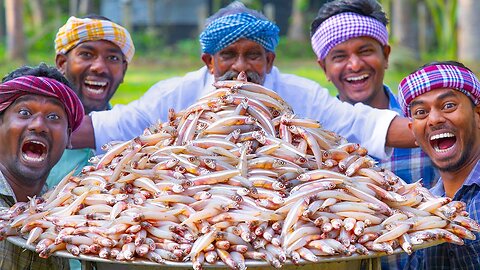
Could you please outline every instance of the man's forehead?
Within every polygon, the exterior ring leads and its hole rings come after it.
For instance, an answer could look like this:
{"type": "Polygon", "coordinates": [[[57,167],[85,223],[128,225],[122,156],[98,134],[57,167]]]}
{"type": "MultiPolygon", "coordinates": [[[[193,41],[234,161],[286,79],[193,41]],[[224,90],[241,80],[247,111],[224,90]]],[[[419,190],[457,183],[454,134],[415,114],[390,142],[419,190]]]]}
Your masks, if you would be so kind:
{"type": "Polygon", "coordinates": [[[32,94],[26,94],[17,98],[14,102],[14,104],[22,103],[35,102],[40,102],[44,101],[58,106],[62,108],[63,110],[64,106],[64,105],[58,98],[40,95],[32,94]]]}
{"type": "Polygon", "coordinates": [[[374,39],[370,37],[363,36],[361,37],[355,37],[347,40],[334,46],[329,52],[326,56],[329,56],[336,53],[343,53],[349,51],[355,51],[364,49],[369,48],[373,48],[377,46],[382,49],[382,44],[375,39],[374,39]]]}
{"type": "Polygon", "coordinates": [[[449,88],[440,88],[438,89],[433,89],[422,94],[416,97],[411,101],[410,106],[413,106],[423,104],[427,102],[429,102],[446,99],[447,98],[455,97],[459,97],[461,95],[465,96],[467,99],[468,97],[459,91],[449,88]]]}
{"type": "Polygon", "coordinates": [[[89,40],[79,43],[76,47],[71,50],[73,50],[77,48],[82,48],[92,50],[97,50],[102,47],[106,47],[106,48],[109,52],[113,52],[122,54],[123,56],[123,53],[120,47],[111,41],[101,39],[99,40],[89,40]]]}
{"type": "Polygon", "coordinates": [[[249,39],[243,38],[240,39],[227,46],[221,50],[219,52],[236,50],[234,51],[245,51],[258,50],[265,51],[264,47],[262,45],[255,41],[249,39]]]}

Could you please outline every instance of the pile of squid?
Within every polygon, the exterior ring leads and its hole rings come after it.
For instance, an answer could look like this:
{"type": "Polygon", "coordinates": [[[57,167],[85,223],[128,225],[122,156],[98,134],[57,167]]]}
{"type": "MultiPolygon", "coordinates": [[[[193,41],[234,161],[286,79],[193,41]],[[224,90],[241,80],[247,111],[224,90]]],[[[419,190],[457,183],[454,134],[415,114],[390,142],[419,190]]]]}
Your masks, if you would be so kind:
{"type": "Polygon", "coordinates": [[[59,250],[66,250],[74,255],[93,255],[117,261],[148,260],[158,263],[191,261],[193,269],[201,269],[204,264],[223,263],[233,269],[245,269],[247,260],[263,260],[278,268],[287,263],[320,262],[322,258],[390,254],[402,249],[410,255],[417,245],[435,241],[463,244],[465,239],[474,239],[480,227],[465,211],[465,204],[448,198],[434,196],[418,182],[408,184],[388,170],[377,167],[365,148],[322,128],[317,121],[297,117],[289,106],[273,91],[241,79],[216,82],[214,91],[183,111],[170,110],[168,119],[145,129],[144,133],[127,142],[112,142],[104,146],[106,153],[92,159],[79,176],[67,175],[56,187],[45,194],[0,210],[0,239],[12,235],[21,236],[44,258],[59,250]]]}

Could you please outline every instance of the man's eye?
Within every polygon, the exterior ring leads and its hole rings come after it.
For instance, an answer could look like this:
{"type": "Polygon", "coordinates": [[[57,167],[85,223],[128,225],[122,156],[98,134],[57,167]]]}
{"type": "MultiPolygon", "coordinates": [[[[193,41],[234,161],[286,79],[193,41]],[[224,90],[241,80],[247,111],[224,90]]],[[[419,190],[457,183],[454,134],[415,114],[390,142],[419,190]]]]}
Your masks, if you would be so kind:
{"type": "Polygon", "coordinates": [[[107,59],[112,62],[121,62],[122,60],[120,56],[114,55],[110,55],[112,56],[108,56],[107,59]]]}
{"type": "Polygon", "coordinates": [[[444,109],[450,110],[456,107],[456,104],[452,102],[449,102],[444,105],[444,109]]]}
{"type": "Polygon", "coordinates": [[[24,116],[28,116],[32,114],[27,110],[25,109],[20,109],[22,110],[19,110],[18,114],[24,116]]]}
{"type": "Polygon", "coordinates": [[[250,59],[254,60],[259,58],[261,54],[257,53],[251,53],[253,54],[249,54],[248,57],[250,59]]]}
{"type": "Polygon", "coordinates": [[[79,57],[80,56],[84,58],[91,58],[93,55],[89,52],[83,51],[79,53],[79,57]]]}
{"type": "Polygon", "coordinates": [[[48,115],[47,118],[47,119],[52,120],[56,120],[60,119],[59,115],[56,114],[56,113],[52,113],[48,115]]]}
{"type": "Polygon", "coordinates": [[[422,109],[415,109],[412,114],[415,119],[420,119],[425,118],[426,114],[427,114],[426,110],[422,109]]]}
{"type": "Polygon", "coordinates": [[[331,57],[332,61],[336,62],[343,61],[341,60],[345,59],[345,55],[334,55],[331,57]]]}
{"type": "Polygon", "coordinates": [[[371,49],[363,49],[365,50],[361,50],[360,53],[362,55],[368,55],[372,54],[373,50],[371,49]]]}
{"type": "Polygon", "coordinates": [[[221,57],[225,59],[229,59],[234,57],[234,54],[232,53],[224,52],[226,53],[222,53],[221,56],[221,57]]]}

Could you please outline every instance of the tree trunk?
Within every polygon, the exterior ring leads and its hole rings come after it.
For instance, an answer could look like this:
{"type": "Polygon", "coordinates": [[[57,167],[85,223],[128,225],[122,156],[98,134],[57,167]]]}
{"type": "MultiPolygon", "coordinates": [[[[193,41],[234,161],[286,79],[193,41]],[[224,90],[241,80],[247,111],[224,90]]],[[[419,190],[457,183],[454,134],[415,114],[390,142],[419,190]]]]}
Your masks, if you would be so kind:
{"type": "Polygon", "coordinates": [[[478,13],[480,9],[480,1],[476,0],[459,0],[458,5],[458,26],[457,30],[458,38],[458,59],[462,62],[476,71],[480,73],[480,48],[479,50],[480,42],[480,17],[478,13]]]}
{"type": "Polygon", "coordinates": [[[15,0],[6,0],[5,3],[6,13],[7,35],[7,55],[10,60],[17,60],[22,62],[26,62],[25,45],[25,39],[23,29],[23,5],[21,1],[15,0]]]}
{"type": "Polygon", "coordinates": [[[5,5],[0,5],[0,41],[2,42],[5,40],[6,36],[6,26],[5,9],[5,5]]]}
{"type": "Polygon", "coordinates": [[[44,2],[43,0],[31,0],[29,1],[32,13],[34,27],[36,28],[40,28],[45,22],[44,2]]]}
{"type": "Polygon", "coordinates": [[[129,31],[131,32],[132,30],[132,4],[133,4],[131,0],[123,0],[122,3],[122,19],[123,17],[122,23],[125,28],[129,31]]]}
{"type": "Polygon", "coordinates": [[[79,6],[79,14],[82,16],[84,16],[93,12],[93,6],[94,8],[93,1],[91,0],[81,0],[79,6]]]}
{"type": "Polygon", "coordinates": [[[292,8],[292,13],[291,20],[288,31],[287,35],[289,40],[303,41],[306,40],[305,20],[303,14],[302,15],[303,8],[305,5],[305,1],[303,0],[294,0],[292,8]]]}
{"type": "Polygon", "coordinates": [[[392,27],[394,39],[399,47],[408,51],[408,54],[412,56],[416,60],[420,60],[418,36],[418,31],[417,0],[397,0],[393,2],[393,14],[392,27]]]}
{"type": "Polygon", "coordinates": [[[78,16],[78,11],[79,1],[81,0],[69,0],[69,15],[76,16],[78,16]]]}

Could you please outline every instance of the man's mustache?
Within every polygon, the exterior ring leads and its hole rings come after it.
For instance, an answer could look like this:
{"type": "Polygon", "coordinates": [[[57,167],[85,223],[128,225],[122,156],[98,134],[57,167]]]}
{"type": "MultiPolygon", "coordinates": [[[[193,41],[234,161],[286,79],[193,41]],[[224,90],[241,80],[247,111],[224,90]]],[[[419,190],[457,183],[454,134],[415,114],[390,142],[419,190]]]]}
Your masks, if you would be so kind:
{"type": "MultiPolygon", "coordinates": [[[[262,80],[259,74],[255,72],[251,71],[247,71],[249,72],[245,72],[247,76],[247,81],[259,84],[262,84],[262,80]]],[[[216,81],[232,80],[237,79],[239,74],[239,72],[231,71],[227,71],[226,73],[216,79],[218,80],[216,81]]]]}

